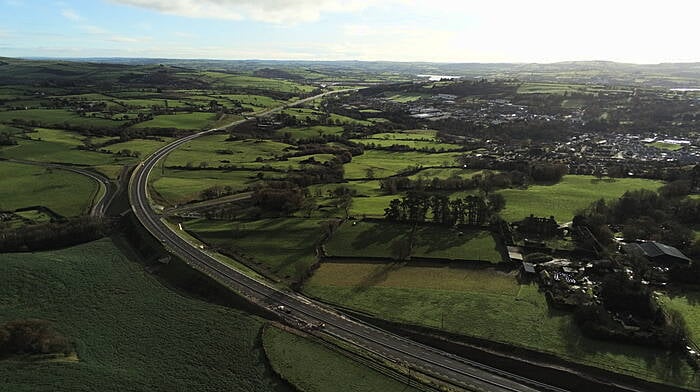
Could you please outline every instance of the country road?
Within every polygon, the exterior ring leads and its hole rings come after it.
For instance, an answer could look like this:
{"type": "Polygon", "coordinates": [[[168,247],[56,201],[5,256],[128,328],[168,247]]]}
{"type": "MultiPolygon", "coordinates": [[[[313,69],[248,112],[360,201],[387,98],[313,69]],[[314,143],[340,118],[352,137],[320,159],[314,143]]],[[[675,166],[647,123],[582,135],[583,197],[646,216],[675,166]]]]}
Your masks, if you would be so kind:
{"type": "MultiPolygon", "coordinates": [[[[160,149],[135,168],[129,186],[129,199],[134,214],[145,228],[171,252],[181,258],[192,267],[214,278],[258,305],[274,311],[287,320],[293,319],[301,323],[313,324],[324,323],[325,327],[320,331],[389,361],[406,366],[412,371],[420,372],[457,387],[469,390],[525,392],[536,391],[561,391],[565,390],[517,375],[505,372],[413,341],[348,317],[330,306],[316,302],[297,293],[278,288],[270,283],[248,275],[220,261],[212,254],[191,243],[163,221],[161,217],[151,205],[148,194],[148,179],[151,172],[161,159],[184,144],[199,137],[216,132],[249,120],[241,120],[229,125],[181,138],[160,149]]],[[[298,105],[338,91],[311,97],[283,107],[268,110],[265,114],[277,112],[287,107],[298,105]]]]}

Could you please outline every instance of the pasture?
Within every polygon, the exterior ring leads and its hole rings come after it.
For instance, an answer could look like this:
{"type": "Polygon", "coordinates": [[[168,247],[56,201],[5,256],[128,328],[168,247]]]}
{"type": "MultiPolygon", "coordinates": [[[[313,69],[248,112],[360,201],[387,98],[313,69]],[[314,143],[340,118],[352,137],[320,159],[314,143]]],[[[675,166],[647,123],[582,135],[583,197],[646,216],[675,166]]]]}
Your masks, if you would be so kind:
{"type": "Polygon", "coordinates": [[[651,146],[656,148],[659,149],[670,151],[677,151],[682,149],[683,147],[682,145],[670,143],[660,142],[655,142],[650,144],[651,146]]]}
{"type": "Polygon", "coordinates": [[[185,130],[204,130],[213,125],[216,121],[217,116],[215,113],[199,112],[192,113],[182,113],[167,115],[159,115],[150,120],[137,124],[132,128],[139,129],[159,128],[185,130]]]}
{"type": "Polygon", "coordinates": [[[460,150],[464,147],[457,144],[445,143],[434,141],[415,140],[397,139],[367,138],[362,139],[351,139],[350,141],[361,144],[365,146],[387,147],[396,146],[404,146],[413,149],[430,149],[438,151],[449,151],[460,150]]]}
{"type": "Polygon", "coordinates": [[[104,118],[87,116],[82,117],[75,113],[68,110],[60,109],[30,109],[24,110],[0,111],[0,122],[10,123],[14,120],[18,120],[28,122],[32,122],[42,126],[55,126],[60,127],[66,124],[82,128],[105,128],[112,129],[120,126],[122,122],[104,118]]]}
{"type": "Polygon", "coordinates": [[[397,132],[379,133],[371,135],[372,139],[399,140],[407,140],[430,141],[437,141],[437,131],[433,130],[407,130],[405,131],[397,132]]]}
{"type": "Polygon", "coordinates": [[[325,392],[340,391],[369,392],[381,391],[392,392],[416,392],[416,390],[408,387],[403,383],[383,375],[314,340],[290,333],[275,327],[266,327],[262,336],[265,353],[273,369],[298,390],[305,392],[325,392]],[[323,366],[308,366],[315,363],[323,366]]]}
{"type": "Polygon", "coordinates": [[[58,251],[23,254],[3,254],[0,266],[0,321],[33,318],[51,320],[57,329],[76,344],[77,361],[22,360],[0,360],[0,377],[3,381],[3,391],[55,391],[58,385],[63,390],[85,391],[90,390],[170,391],[177,390],[199,390],[205,385],[216,390],[279,391],[279,387],[266,370],[264,356],[259,340],[262,321],[241,311],[200,301],[173,291],[145,272],[142,266],[130,260],[108,239],[98,241],[58,251]]]}
{"type": "Polygon", "coordinates": [[[276,136],[281,137],[288,137],[295,140],[314,138],[325,135],[339,135],[343,133],[343,128],[338,126],[311,126],[309,127],[286,127],[275,131],[276,136]]]}
{"type": "MultiPolygon", "coordinates": [[[[416,230],[413,236],[411,255],[413,257],[459,260],[476,260],[494,263],[502,262],[502,258],[494,238],[489,232],[476,230],[462,230],[452,229],[435,225],[421,225],[416,230]]],[[[387,222],[361,222],[347,222],[338,229],[326,245],[326,251],[329,256],[390,258],[394,256],[392,249],[395,243],[399,241],[407,242],[411,240],[412,225],[408,224],[387,222]]]]}
{"type": "Polygon", "coordinates": [[[630,178],[607,180],[609,179],[599,180],[592,176],[574,175],[566,175],[559,183],[552,185],[532,185],[526,189],[506,189],[498,192],[506,198],[506,208],[499,214],[508,221],[518,221],[532,214],[541,217],[554,216],[558,222],[563,223],[570,221],[577,212],[587,207],[593,202],[601,198],[609,200],[620,197],[627,191],[641,189],[655,190],[662,186],[663,182],[654,180],[630,178]]]}
{"type": "Polygon", "coordinates": [[[456,177],[464,179],[472,178],[476,175],[484,173],[480,170],[476,170],[457,168],[427,168],[409,176],[409,178],[413,180],[422,179],[428,181],[434,178],[445,179],[456,177]]]}
{"type": "Polygon", "coordinates": [[[302,276],[312,264],[316,262],[315,248],[321,237],[321,224],[325,220],[315,219],[276,218],[253,221],[229,222],[198,220],[187,222],[182,225],[186,230],[205,242],[225,251],[229,250],[241,255],[258,269],[266,274],[288,281],[292,281],[302,276]]]}
{"type": "Polygon", "coordinates": [[[24,207],[39,206],[44,206],[63,216],[70,217],[82,215],[90,209],[93,198],[99,189],[99,185],[93,180],[82,175],[57,169],[48,170],[43,167],[6,162],[0,162],[0,176],[2,183],[0,190],[0,210],[13,210],[24,207]]]}
{"type": "Polygon", "coordinates": [[[61,130],[39,128],[34,132],[24,134],[27,138],[17,138],[18,144],[14,146],[4,147],[0,148],[0,156],[2,157],[23,160],[29,160],[42,162],[61,163],[84,165],[102,165],[115,162],[116,158],[110,154],[93,151],[79,150],[78,147],[84,145],[82,136],[73,132],[61,130]]]}
{"type": "Polygon", "coordinates": [[[520,285],[513,274],[506,274],[491,270],[476,270],[408,264],[328,263],[323,264],[303,287],[304,292],[317,298],[368,313],[384,319],[442,329],[451,332],[504,343],[551,354],[567,360],[600,367],[646,379],[682,385],[694,385],[693,370],[679,357],[639,346],[618,344],[584,337],[576,325],[570,313],[550,309],[543,295],[535,285],[520,285]]]}
{"type": "Polygon", "coordinates": [[[353,161],[344,165],[346,179],[364,179],[368,177],[368,170],[372,171],[375,178],[382,178],[397,174],[402,171],[419,165],[423,167],[431,167],[452,166],[456,164],[456,158],[461,154],[455,153],[437,153],[433,154],[413,151],[407,152],[392,152],[373,150],[368,150],[362,155],[353,157],[353,161]]]}
{"type": "Polygon", "coordinates": [[[203,72],[202,75],[209,79],[214,86],[219,88],[230,89],[230,88],[239,89],[264,90],[287,93],[307,93],[314,90],[314,86],[305,85],[285,80],[262,78],[248,75],[238,74],[230,74],[219,72],[203,72]]]}
{"type": "Polygon", "coordinates": [[[113,153],[119,152],[123,150],[127,150],[138,153],[141,158],[144,158],[150,155],[173,140],[172,138],[162,137],[158,139],[134,139],[124,142],[109,145],[103,148],[113,153]]]}
{"type": "Polygon", "coordinates": [[[274,159],[283,155],[289,150],[293,151],[294,147],[288,144],[272,141],[251,140],[253,139],[228,141],[228,134],[216,134],[198,138],[184,145],[166,157],[166,166],[183,166],[191,165],[198,166],[202,162],[206,162],[207,166],[214,167],[236,163],[252,163],[263,160],[274,159]]]}
{"type": "Polygon", "coordinates": [[[151,190],[155,192],[155,196],[158,201],[171,205],[180,205],[195,200],[199,200],[201,192],[209,188],[216,186],[228,186],[232,187],[234,191],[241,191],[246,189],[260,180],[256,178],[256,172],[240,171],[228,171],[210,170],[202,171],[166,169],[164,174],[157,168],[153,173],[150,183],[151,190]]]}

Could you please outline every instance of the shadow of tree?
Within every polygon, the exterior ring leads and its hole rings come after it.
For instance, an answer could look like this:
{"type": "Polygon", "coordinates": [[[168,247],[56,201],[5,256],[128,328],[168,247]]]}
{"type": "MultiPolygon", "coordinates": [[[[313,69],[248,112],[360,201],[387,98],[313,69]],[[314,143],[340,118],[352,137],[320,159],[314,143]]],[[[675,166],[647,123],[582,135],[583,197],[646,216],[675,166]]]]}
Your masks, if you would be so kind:
{"type": "Polygon", "coordinates": [[[355,249],[363,249],[372,245],[379,244],[386,244],[388,250],[391,244],[396,238],[408,236],[410,232],[410,226],[402,224],[394,224],[388,223],[386,224],[377,224],[373,225],[366,230],[362,232],[352,241],[351,246],[355,249]]]}
{"type": "Polygon", "coordinates": [[[416,231],[416,235],[414,239],[414,243],[416,247],[426,248],[426,253],[430,253],[442,250],[453,248],[464,244],[469,241],[477,238],[481,233],[478,231],[466,231],[461,235],[454,231],[440,227],[421,227],[416,231]]]}
{"type": "Polygon", "coordinates": [[[403,267],[406,263],[387,263],[389,264],[379,265],[372,271],[372,273],[363,278],[358,284],[358,285],[354,287],[352,291],[354,294],[362,292],[385,281],[388,277],[391,272],[398,270],[403,267]]]}

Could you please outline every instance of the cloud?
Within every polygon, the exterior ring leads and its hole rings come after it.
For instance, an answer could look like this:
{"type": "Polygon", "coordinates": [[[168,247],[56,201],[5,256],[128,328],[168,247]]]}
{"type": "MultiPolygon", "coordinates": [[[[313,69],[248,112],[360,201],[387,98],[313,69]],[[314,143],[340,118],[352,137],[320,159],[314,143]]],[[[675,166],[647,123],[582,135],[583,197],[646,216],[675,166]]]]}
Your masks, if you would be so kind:
{"type": "Polygon", "coordinates": [[[72,21],[80,21],[83,19],[78,13],[73,10],[69,9],[64,9],[61,11],[61,15],[67,19],[68,19],[72,21]]]}
{"type": "Polygon", "coordinates": [[[112,42],[123,43],[136,43],[141,42],[147,38],[138,38],[123,36],[118,35],[114,35],[108,38],[108,40],[112,42]]]}
{"type": "Polygon", "coordinates": [[[272,23],[295,23],[317,21],[323,14],[331,13],[357,12],[381,3],[387,3],[379,0],[108,0],[114,3],[128,5],[152,10],[163,13],[193,18],[236,20],[249,19],[272,23]]]}
{"type": "Polygon", "coordinates": [[[90,25],[83,25],[79,27],[88,33],[94,35],[104,35],[109,33],[108,31],[98,26],[90,25]]]}

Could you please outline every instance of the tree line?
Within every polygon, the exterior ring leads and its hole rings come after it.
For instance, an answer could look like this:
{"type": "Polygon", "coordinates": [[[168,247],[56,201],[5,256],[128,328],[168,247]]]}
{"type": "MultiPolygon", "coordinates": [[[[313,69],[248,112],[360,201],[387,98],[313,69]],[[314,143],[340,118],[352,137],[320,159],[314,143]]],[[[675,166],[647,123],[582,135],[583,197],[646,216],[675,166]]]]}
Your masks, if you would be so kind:
{"type": "Polygon", "coordinates": [[[451,226],[456,225],[482,226],[488,222],[490,218],[505,207],[505,202],[502,196],[498,194],[493,194],[486,197],[476,196],[468,196],[464,198],[451,199],[445,195],[416,192],[409,192],[406,196],[400,199],[393,199],[385,210],[385,219],[390,221],[419,223],[427,221],[430,213],[430,221],[443,225],[451,226]]]}
{"type": "Polygon", "coordinates": [[[100,218],[88,217],[78,217],[56,222],[52,222],[26,226],[19,229],[8,229],[0,230],[0,252],[16,252],[37,251],[62,248],[96,240],[107,234],[111,229],[110,223],[100,218]]]}

